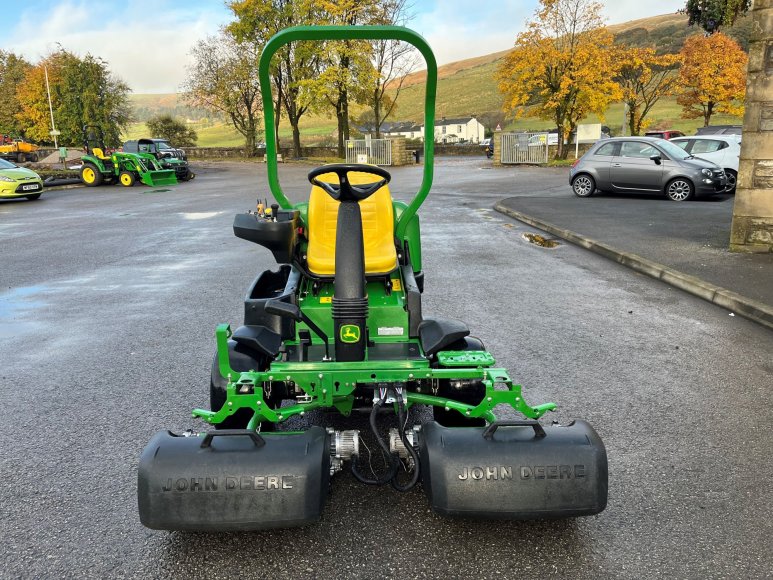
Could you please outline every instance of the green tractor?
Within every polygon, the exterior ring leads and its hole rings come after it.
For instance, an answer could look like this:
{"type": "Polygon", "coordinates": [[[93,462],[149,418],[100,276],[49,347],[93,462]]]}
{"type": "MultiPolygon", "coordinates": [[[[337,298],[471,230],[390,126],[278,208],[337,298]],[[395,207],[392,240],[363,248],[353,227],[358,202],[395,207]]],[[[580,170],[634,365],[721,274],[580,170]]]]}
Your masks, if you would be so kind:
{"type": "MultiPolygon", "coordinates": [[[[227,323],[218,326],[210,386],[211,410],[195,409],[192,413],[213,428],[202,433],[161,431],[148,443],[139,460],[138,498],[140,522],[152,529],[204,531],[254,530],[311,524],[320,519],[332,477],[346,466],[357,481],[405,492],[420,483],[433,510],[442,515],[498,519],[524,519],[584,516],[600,513],[607,504],[607,456],[602,440],[587,422],[578,420],[564,426],[539,422],[555,403],[527,404],[520,387],[460,320],[425,316],[421,305],[424,280],[418,210],[430,191],[433,174],[433,142],[425,140],[423,182],[410,204],[392,200],[389,189],[390,174],[380,167],[358,164],[330,164],[310,171],[311,194],[307,203],[291,204],[279,185],[275,141],[267,141],[268,183],[276,201],[269,211],[236,215],[234,235],[271,250],[279,268],[259,273],[246,294],[244,324],[233,331],[227,323]],[[330,427],[330,415],[310,413],[319,409],[344,415],[365,411],[371,433],[330,427]],[[365,439],[374,441],[385,463],[373,466],[365,439]],[[308,426],[309,414],[327,425],[308,426]],[[291,428],[279,428],[294,417],[291,428]]],[[[409,42],[419,49],[427,63],[425,127],[433,127],[437,68],[432,50],[421,36],[405,28],[386,26],[316,26],[288,28],[274,36],[263,49],[259,68],[266,128],[275,126],[268,64],[278,49],[290,42],[353,39],[387,39],[409,42]]]]}
{"type": "Polygon", "coordinates": [[[115,152],[109,155],[105,155],[104,134],[100,126],[86,124],[83,128],[84,147],[87,154],[81,157],[82,165],[80,173],[81,181],[87,186],[91,187],[118,182],[123,186],[130,187],[139,181],[148,186],[163,186],[177,184],[174,169],[162,169],[154,155],[143,153],[125,153],[115,152]]]}

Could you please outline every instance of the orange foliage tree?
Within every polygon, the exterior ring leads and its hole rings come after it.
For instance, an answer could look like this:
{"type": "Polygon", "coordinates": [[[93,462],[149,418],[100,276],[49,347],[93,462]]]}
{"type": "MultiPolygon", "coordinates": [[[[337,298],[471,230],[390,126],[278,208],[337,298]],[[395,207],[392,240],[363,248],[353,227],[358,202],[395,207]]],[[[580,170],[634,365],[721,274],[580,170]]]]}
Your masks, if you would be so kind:
{"type": "Polygon", "coordinates": [[[674,54],[657,55],[653,48],[629,48],[625,47],[618,52],[618,61],[619,71],[615,79],[621,87],[623,94],[623,100],[627,105],[627,120],[631,135],[639,135],[648,125],[646,118],[648,114],[661,97],[673,94],[678,82],[678,75],[675,70],[681,61],[681,56],[674,54]]]}
{"type": "Polygon", "coordinates": [[[677,102],[682,105],[684,118],[703,118],[705,127],[709,125],[713,114],[718,112],[741,116],[744,109],[743,104],[748,57],[735,40],[721,33],[717,33],[710,36],[694,35],[687,39],[681,52],[683,62],[679,77],[681,87],[677,102]]]}
{"type": "Polygon", "coordinates": [[[559,132],[557,158],[565,158],[568,151],[562,142],[588,113],[596,113],[601,119],[610,101],[621,98],[620,86],[614,80],[617,60],[613,58],[613,37],[603,26],[600,3],[593,0],[541,0],[533,21],[529,22],[527,30],[516,37],[515,47],[505,58],[496,73],[500,91],[504,94],[504,110],[517,118],[526,115],[553,121],[559,132]]]}

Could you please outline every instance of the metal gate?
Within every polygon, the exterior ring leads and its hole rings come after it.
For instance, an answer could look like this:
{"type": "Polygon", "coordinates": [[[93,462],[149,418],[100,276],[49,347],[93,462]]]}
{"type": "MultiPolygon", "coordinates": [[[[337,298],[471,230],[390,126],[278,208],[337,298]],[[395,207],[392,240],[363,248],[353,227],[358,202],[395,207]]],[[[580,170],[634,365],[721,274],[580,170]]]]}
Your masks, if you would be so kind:
{"type": "Polygon", "coordinates": [[[346,163],[364,163],[381,166],[392,166],[392,141],[388,139],[373,139],[367,138],[360,140],[353,140],[351,139],[346,141],[346,163]]]}
{"type": "Polygon", "coordinates": [[[527,133],[512,133],[502,134],[501,164],[542,164],[548,162],[549,137],[549,133],[527,133]]]}

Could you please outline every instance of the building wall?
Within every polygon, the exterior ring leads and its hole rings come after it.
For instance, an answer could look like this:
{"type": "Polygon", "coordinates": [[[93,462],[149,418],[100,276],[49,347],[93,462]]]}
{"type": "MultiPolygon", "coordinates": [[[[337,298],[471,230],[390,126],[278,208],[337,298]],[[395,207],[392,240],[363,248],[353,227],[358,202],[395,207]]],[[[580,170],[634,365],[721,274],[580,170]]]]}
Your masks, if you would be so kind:
{"type": "Polygon", "coordinates": [[[757,0],[752,10],[752,34],[750,41],[746,104],[737,191],[735,197],[730,242],[730,250],[746,252],[773,252],[773,0],[757,0]]]}

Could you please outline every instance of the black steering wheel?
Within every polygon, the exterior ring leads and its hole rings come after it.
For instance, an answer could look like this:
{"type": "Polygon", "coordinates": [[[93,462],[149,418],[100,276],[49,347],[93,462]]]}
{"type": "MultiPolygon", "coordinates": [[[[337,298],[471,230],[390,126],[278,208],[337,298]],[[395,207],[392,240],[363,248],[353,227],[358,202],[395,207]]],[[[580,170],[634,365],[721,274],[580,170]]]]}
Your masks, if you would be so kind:
{"type": "Polygon", "coordinates": [[[309,172],[308,177],[311,184],[321,188],[334,199],[340,201],[360,201],[369,197],[382,187],[390,182],[391,176],[387,171],[377,166],[361,164],[330,164],[315,169],[309,172]],[[357,185],[351,184],[348,178],[349,172],[360,172],[370,174],[381,179],[372,183],[357,185]],[[319,180],[318,176],[332,172],[339,177],[339,185],[319,180]]]}

